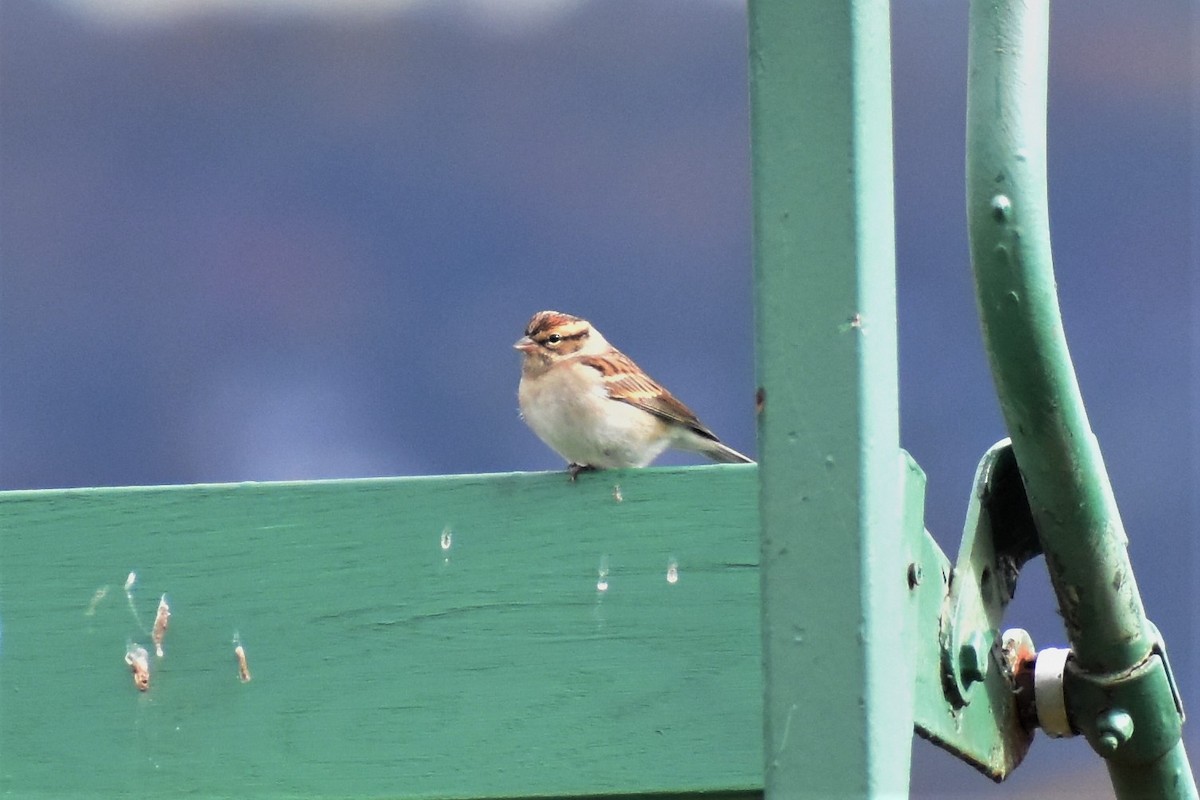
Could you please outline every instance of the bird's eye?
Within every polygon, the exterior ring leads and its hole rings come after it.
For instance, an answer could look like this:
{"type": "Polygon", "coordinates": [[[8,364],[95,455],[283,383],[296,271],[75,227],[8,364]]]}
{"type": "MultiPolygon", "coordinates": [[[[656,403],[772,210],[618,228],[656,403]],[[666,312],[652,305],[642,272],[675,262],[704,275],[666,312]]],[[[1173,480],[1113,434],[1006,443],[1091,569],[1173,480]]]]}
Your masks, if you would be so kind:
{"type": "Polygon", "coordinates": [[[562,335],[555,333],[551,334],[547,337],[547,342],[550,344],[559,344],[562,340],[562,335]]]}

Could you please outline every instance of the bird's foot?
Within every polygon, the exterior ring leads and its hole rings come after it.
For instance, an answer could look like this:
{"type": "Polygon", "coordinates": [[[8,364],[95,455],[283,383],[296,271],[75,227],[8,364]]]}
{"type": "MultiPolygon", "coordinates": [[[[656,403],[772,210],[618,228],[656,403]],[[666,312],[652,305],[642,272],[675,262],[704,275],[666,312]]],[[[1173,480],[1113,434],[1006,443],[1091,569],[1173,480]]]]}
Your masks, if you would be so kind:
{"type": "Polygon", "coordinates": [[[569,463],[567,470],[570,481],[573,482],[577,479],[577,476],[582,472],[595,471],[598,469],[591,465],[583,465],[575,463],[569,463]]]}

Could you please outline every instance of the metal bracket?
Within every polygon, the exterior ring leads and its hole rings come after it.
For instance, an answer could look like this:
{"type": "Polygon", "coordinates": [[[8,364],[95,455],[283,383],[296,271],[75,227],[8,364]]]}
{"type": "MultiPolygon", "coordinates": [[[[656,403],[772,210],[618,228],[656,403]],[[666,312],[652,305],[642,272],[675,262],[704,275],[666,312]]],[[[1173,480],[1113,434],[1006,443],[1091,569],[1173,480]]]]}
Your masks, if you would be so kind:
{"type": "Polygon", "coordinates": [[[1022,480],[1007,439],[987,450],[978,467],[958,558],[953,568],[921,524],[909,522],[906,532],[911,544],[908,572],[919,652],[915,722],[916,732],[969,763],[994,780],[1001,781],[1021,762],[1032,741],[1033,731],[1023,720],[1018,705],[1014,666],[1001,657],[1000,625],[1005,607],[1013,597],[1020,568],[1041,551],[1022,480]],[[912,574],[941,576],[941,580],[912,582],[912,574]]]}
{"type": "Polygon", "coordinates": [[[948,601],[943,608],[941,637],[943,644],[943,673],[949,699],[957,706],[964,706],[971,702],[971,686],[984,678],[975,665],[986,662],[982,656],[997,645],[1004,610],[1014,595],[1020,568],[1041,551],[1023,483],[1007,438],[988,450],[978,467],[958,559],[951,577],[948,601]]]}
{"type": "Polygon", "coordinates": [[[1064,675],[1065,693],[1073,726],[1086,736],[1093,749],[1106,759],[1131,764],[1146,764],[1157,760],[1173,748],[1180,738],[1184,716],[1182,702],[1172,674],[1162,637],[1155,628],[1154,643],[1146,658],[1128,670],[1110,674],[1086,673],[1070,660],[1064,675]]]}
{"type": "Polygon", "coordinates": [[[1181,727],[1186,721],[1186,716],[1183,701],[1168,658],[1165,641],[1160,631],[1154,623],[1147,619],[1147,623],[1153,631],[1153,638],[1152,653],[1158,655],[1162,662],[1173,700],[1178,713],[1181,727]]]}
{"type": "Polygon", "coordinates": [[[1179,740],[1184,710],[1161,636],[1151,622],[1153,646],[1139,664],[1118,674],[1089,674],[1078,668],[1069,650],[1047,649],[1037,653],[1027,633],[1016,628],[999,635],[1003,612],[1014,595],[1020,568],[1041,551],[1023,482],[1008,440],[1002,440],[987,451],[978,466],[959,553],[954,568],[923,527],[924,474],[907,456],[905,533],[910,556],[906,571],[910,595],[910,625],[917,652],[917,680],[914,719],[917,733],[971,764],[997,782],[1004,779],[1024,759],[1037,726],[1053,737],[1082,733],[1097,752],[1111,760],[1134,764],[1156,760],[1179,740]]]}

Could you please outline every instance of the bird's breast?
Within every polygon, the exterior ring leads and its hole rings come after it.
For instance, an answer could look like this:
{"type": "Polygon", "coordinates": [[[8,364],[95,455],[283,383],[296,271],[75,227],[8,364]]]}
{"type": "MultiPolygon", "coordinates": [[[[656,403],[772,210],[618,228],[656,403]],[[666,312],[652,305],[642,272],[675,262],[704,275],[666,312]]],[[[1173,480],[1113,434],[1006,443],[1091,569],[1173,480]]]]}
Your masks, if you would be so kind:
{"type": "Polygon", "coordinates": [[[642,409],[609,398],[601,376],[593,368],[568,363],[559,365],[537,376],[523,376],[518,392],[521,411],[525,420],[538,436],[568,461],[600,467],[643,466],[659,454],[666,445],[667,431],[663,421],[642,409]]]}

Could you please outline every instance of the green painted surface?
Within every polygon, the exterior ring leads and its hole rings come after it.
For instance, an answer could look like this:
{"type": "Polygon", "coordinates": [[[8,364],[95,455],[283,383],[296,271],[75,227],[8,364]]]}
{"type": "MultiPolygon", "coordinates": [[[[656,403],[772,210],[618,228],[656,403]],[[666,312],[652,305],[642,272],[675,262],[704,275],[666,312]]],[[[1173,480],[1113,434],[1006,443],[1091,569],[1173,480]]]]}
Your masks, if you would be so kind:
{"type": "Polygon", "coordinates": [[[1125,669],[1151,650],[1141,601],[1125,550],[1126,537],[1097,441],[1091,431],[1063,330],[1051,257],[1046,172],[1046,109],[1049,3],[972,2],[968,122],[968,210],[979,310],[997,392],[1043,543],[1061,611],[1078,660],[1089,667],[1103,672],[1125,669]],[[1112,565],[1100,570],[1093,552],[1112,565]]]}
{"type": "Polygon", "coordinates": [[[924,577],[913,590],[920,598],[915,640],[918,666],[915,714],[917,732],[969,763],[994,780],[1003,780],[1021,763],[1032,742],[1033,732],[1025,729],[1020,719],[1014,686],[1000,658],[1003,615],[1015,589],[1018,570],[1037,548],[1018,472],[1007,439],[987,450],[977,469],[960,547],[953,568],[929,535],[923,533],[914,557],[923,565],[924,577]],[[964,644],[980,657],[981,673],[968,676],[963,668],[964,644]]]}
{"type": "Polygon", "coordinates": [[[753,0],[749,5],[758,378],[764,394],[759,431],[763,544],[766,793],[774,798],[895,796],[907,793],[913,722],[913,651],[905,640],[907,598],[903,490],[899,462],[891,129],[889,6],[886,1],[797,3],[792,0],[753,0]]]}
{"type": "Polygon", "coordinates": [[[1073,723],[1106,760],[1118,796],[1198,797],[1180,736],[1182,715],[1154,646],[1153,626],[1148,622],[1127,551],[1127,538],[1096,438],[1091,430],[1067,346],[1058,303],[1051,252],[1046,167],[1046,135],[1049,2],[975,0],[971,3],[967,131],[967,199],[973,265],[984,337],[999,398],[1073,654],[1065,682],[1073,723]],[[1113,746],[1103,746],[1101,721],[1114,710],[1130,714],[1133,735],[1113,746]]]}
{"type": "Polygon", "coordinates": [[[761,785],[761,704],[756,467],[720,466],[583,475],[574,485],[561,473],[304,483],[0,493],[0,794],[19,797],[212,796],[247,797],[504,797],[758,789],[761,785]],[[138,693],[123,658],[130,640],[152,651],[150,691],[138,693]],[[161,593],[173,611],[161,660],[154,657],[149,632],[161,593]],[[253,680],[238,681],[232,643],[236,633],[245,646],[253,680]],[[122,586],[132,570],[136,575],[132,609],[122,586]]]}

